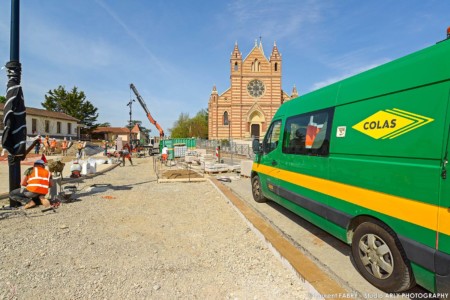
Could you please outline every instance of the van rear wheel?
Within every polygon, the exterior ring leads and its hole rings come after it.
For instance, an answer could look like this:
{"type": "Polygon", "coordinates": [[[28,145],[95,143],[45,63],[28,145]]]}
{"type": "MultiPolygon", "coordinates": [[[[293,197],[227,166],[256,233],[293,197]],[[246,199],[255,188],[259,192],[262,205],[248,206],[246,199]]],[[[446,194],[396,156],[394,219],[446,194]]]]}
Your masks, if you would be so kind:
{"type": "Polygon", "coordinates": [[[408,261],[399,242],[391,231],[386,225],[379,223],[365,222],[358,226],[354,234],[352,244],[352,255],[358,270],[366,280],[383,291],[391,293],[404,291],[410,288],[413,284],[412,272],[408,261]]]}
{"type": "Polygon", "coordinates": [[[262,193],[260,180],[259,176],[255,175],[257,176],[252,177],[252,181],[251,179],[252,185],[252,194],[255,201],[259,203],[263,203],[267,201],[267,198],[264,197],[262,193]]]}

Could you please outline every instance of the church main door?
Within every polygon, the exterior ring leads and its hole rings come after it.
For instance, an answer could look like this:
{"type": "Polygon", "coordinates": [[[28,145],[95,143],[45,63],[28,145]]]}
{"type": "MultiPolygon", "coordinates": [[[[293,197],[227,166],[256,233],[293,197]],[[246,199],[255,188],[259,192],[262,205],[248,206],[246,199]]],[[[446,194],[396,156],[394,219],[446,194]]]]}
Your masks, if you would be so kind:
{"type": "Polygon", "coordinates": [[[251,124],[251,136],[252,138],[254,137],[258,137],[259,139],[260,135],[260,125],[258,124],[251,124]]]}

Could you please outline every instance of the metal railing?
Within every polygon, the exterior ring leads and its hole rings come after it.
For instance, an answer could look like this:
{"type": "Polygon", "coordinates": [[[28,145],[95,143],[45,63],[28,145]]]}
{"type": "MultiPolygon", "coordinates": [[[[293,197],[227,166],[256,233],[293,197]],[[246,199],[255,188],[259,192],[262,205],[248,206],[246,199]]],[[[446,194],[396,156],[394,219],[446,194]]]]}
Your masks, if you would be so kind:
{"type": "Polygon", "coordinates": [[[196,147],[203,149],[205,149],[209,152],[214,153],[218,146],[220,146],[220,150],[222,154],[237,155],[242,156],[249,159],[254,159],[254,154],[251,145],[245,144],[241,144],[236,142],[225,140],[211,140],[197,139],[196,143],[196,147]]]}

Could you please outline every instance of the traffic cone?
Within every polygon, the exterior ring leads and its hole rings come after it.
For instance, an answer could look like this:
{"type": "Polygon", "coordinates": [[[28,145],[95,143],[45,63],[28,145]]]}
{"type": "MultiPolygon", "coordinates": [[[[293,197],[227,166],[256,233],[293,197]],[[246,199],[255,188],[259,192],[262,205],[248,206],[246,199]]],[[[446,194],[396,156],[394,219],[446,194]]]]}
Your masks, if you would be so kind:
{"type": "Polygon", "coordinates": [[[42,154],[41,159],[42,160],[45,162],[43,163],[47,163],[47,160],[44,154],[42,154]]]}

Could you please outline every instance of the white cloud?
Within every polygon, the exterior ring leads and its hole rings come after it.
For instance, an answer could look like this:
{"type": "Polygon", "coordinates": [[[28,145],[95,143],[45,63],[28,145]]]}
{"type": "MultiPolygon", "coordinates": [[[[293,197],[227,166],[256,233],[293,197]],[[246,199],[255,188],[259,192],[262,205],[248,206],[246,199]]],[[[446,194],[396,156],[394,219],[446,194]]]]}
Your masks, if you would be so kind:
{"type": "Polygon", "coordinates": [[[304,26],[322,21],[323,16],[323,12],[329,5],[322,2],[313,0],[293,1],[285,1],[273,0],[267,1],[259,0],[255,1],[235,0],[228,5],[228,10],[234,18],[238,28],[259,32],[265,36],[276,37],[278,41],[284,38],[301,39],[301,34],[310,34],[301,30],[304,26]]]}

